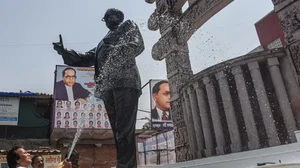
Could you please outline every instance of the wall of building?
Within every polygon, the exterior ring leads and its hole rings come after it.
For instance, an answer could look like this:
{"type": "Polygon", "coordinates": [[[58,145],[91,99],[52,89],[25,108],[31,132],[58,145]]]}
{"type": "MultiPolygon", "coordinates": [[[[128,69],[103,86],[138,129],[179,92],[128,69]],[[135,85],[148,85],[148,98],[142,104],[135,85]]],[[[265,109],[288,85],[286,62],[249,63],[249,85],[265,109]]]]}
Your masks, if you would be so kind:
{"type": "Polygon", "coordinates": [[[268,45],[277,39],[281,39],[280,40],[283,46],[285,45],[284,36],[284,34],[280,24],[280,22],[277,15],[274,11],[272,11],[264,17],[256,23],[255,22],[255,27],[261,44],[266,51],[268,49],[268,45]]]}
{"type": "MultiPolygon", "coordinates": [[[[115,146],[113,145],[102,145],[101,147],[97,147],[94,145],[82,145],[78,144],[75,148],[79,153],[79,163],[78,163],[80,168],[110,168],[116,166],[116,153],[115,146]]],[[[56,149],[62,150],[61,151],[64,157],[67,152],[67,148],[61,146],[56,149]]]]}
{"type": "MultiPolygon", "coordinates": [[[[276,164],[282,163],[283,164],[298,164],[298,168],[300,163],[299,153],[300,155],[299,131],[296,131],[296,135],[299,143],[296,143],[285,145],[268,148],[260,149],[251,151],[235,153],[227,155],[213,157],[201,159],[179,163],[168,165],[162,166],[165,168],[223,168],[253,168],[257,167],[257,163],[272,162],[276,164]]],[[[143,166],[145,168],[148,166],[143,166]]]]}

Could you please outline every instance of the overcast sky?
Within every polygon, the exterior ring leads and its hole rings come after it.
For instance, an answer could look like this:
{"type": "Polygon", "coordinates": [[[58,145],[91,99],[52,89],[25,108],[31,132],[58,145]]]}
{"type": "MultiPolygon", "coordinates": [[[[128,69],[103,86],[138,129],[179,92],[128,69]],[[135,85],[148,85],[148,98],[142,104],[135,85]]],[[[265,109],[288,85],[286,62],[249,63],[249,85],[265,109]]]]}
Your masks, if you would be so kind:
{"type": "MultiPolygon", "coordinates": [[[[2,0],[0,8],[0,19],[1,23],[0,30],[0,74],[1,78],[0,87],[0,91],[10,92],[12,91],[17,92],[20,90],[53,94],[55,65],[63,65],[63,60],[53,49],[51,43],[58,40],[58,35],[61,33],[66,47],[81,51],[86,51],[96,46],[98,43],[108,31],[101,19],[107,9],[112,7],[121,9],[125,14],[125,19],[131,19],[138,23],[144,39],[146,47],[145,51],[137,58],[137,63],[140,70],[142,81],[142,85],[146,83],[151,79],[166,79],[166,72],[165,61],[154,61],[151,56],[151,49],[153,45],[160,37],[159,32],[150,31],[147,27],[147,20],[155,8],[155,4],[149,4],[142,0],[111,0],[107,1],[99,0],[90,0],[86,1],[76,0],[54,0],[48,1],[42,0],[38,1],[34,0],[18,1],[6,0],[2,0]]],[[[190,56],[193,72],[196,73],[208,67],[231,58],[245,54],[259,45],[254,25],[257,21],[263,17],[273,9],[273,5],[270,0],[235,0],[201,27],[194,35],[189,42],[190,56]]],[[[144,94],[141,96],[139,108],[145,110],[150,110],[150,102],[149,87],[146,87],[143,91],[144,94]]]]}

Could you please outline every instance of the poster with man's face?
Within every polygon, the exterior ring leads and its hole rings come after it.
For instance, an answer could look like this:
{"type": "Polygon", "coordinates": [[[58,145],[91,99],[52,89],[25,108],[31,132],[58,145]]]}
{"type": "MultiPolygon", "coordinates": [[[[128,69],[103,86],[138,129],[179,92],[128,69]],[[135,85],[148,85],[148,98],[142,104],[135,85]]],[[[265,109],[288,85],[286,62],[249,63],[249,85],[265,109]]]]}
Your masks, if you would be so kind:
{"type": "Polygon", "coordinates": [[[171,111],[170,110],[170,91],[169,84],[167,80],[151,80],[150,82],[151,104],[151,113],[152,129],[171,129],[173,128],[171,111]]]}
{"type": "Polygon", "coordinates": [[[107,114],[104,104],[102,100],[93,96],[95,88],[94,79],[94,68],[86,67],[56,66],[56,73],[54,93],[54,103],[55,108],[54,113],[54,128],[76,128],[80,127],[84,128],[107,129],[111,129],[111,128],[107,114]]]}

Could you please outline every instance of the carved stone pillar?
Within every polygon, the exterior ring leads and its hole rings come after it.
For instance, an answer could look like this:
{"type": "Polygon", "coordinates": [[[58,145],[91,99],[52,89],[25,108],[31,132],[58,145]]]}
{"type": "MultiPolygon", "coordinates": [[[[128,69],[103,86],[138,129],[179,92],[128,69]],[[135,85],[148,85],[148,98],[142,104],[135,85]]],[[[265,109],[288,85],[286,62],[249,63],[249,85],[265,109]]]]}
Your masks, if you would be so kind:
{"type": "Polygon", "coordinates": [[[167,72],[168,78],[171,94],[171,110],[172,118],[174,129],[175,140],[176,160],[178,162],[186,161],[192,159],[195,157],[190,155],[189,149],[191,149],[188,142],[187,129],[186,124],[184,120],[184,110],[182,104],[185,103],[181,101],[179,94],[179,89],[186,83],[192,74],[192,72],[188,52],[189,51],[185,50],[180,51],[172,51],[166,59],[167,72]]]}
{"type": "Polygon", "coordinates": [[[258,62],[254,62],[248,63],[248,66],[251,73],[252,81],[254,85],[255,91],[258,99],[259,105],[261,112],[267,135],[268,139],[269,145],[272,146],[280,145],[280,141],[278,137],[277,132],[274,121],[269,101],[267,95],[264,85],[262,77],[260,71],[258,62]]]}
{"type": "Polygon", "coordinates": [[[193,122],[194,125],[193,125],[195,132],[196,142],[198,150],[197,153],[199,159],[201,156],[201,152],[204,148],[203,134],[201,122],[200,116],[200,112],[198,108],[197,99],[196,95],[194,91],[191,87],[188,87],[188,92],[190,103],[192,116],[193,122]]]}
{"type": "MultiPolygon", "coordinates": [[[[274,5],[274,10],[277,14],[281,24],[284,33],[287,51],[293,65],[292,69],[293,69],[297,79],[298,85],[299,88],[300,86],[300,33],[300,0],[272,0],[272,1],[274,5]]],[[[300,95],[294,102],[294,108],[295,106],[294,111],[295,116],[298,126],[299,129],[300,127],[300,107],[299,109],[300,103],[300,95]]],[[[299,95],[299,90],[298,93],[299,95]]]]}
{"type": "Polygon", "coordinates": [[[268,64],[272,80],[273,81],[275,90],[279,104],[284,120],[285,125],[288,133],[288,135],[292,142],[296,142],[296,138],[294,132],[294,131],[298,130],[296,128],[296,124],[295,120],[290,104],[289,100],[282,77],[279,67],[278,68],[279,64],[278,60],[275,56],[274,58],[269,58],[268,60],[268,64]]]}
{"type": "Polygon", "coordinates": [[[146,0],[146,2],[151,3],[156,2],[156,8],[154,12],[148,20],[148,28],[151,30],[157,30],[159,29],[162,36],[152,49],[152,57],[156,60],[166,60],[168,77],[171,93],[171,109],[174,128],[176,157],[178,162],[186,161],[191,159],[189,155],[188,155],[190,147],[185,136],[186,132],[186,124],[183,118],[183,105],[179,96],[179,91],[183,84],[188,81],[192,73],[188,52],[187,41],[195,31],[211,17],[231,2],[232,0],[197,1],[197,3],[190,8],[182,15],[181,9],[186,0],[179,1],[177,0],[146,0]]]}
{"type": "Polygon", "coordinates": [[[237,152],[241,151],[241,142],[240,135],[238,127],[237,120],[234,109],[233,105],[233,101],[232,101],[228,83],[227,78],[224,72],[222,71],[220,72],[219,72],[215,75],[217,80],[218,80],[219,85],[223,104],[226,118],[230,136],[231,144],[231,152],[237,152]]]}
{"type": "Polygon", "coordinates": [[[190,152],[194,159],[198,158],[197,153],[198,149],[197,140],[196,134],[194,126],[194,121],[192,113],[191,105],[189,97],[187,92],[184,92],[183,94],[184,102],[182,103],[186,104],[183,106],[185,107],[184,112],[185,121],[187,129],[187,132],[189,141],[190,152]]]}
{"type": "Polygon", "coordinates": [[[210,127],[209,111],[206,104],[204,92],[203,88],[200,86],[198,82],[194,82],[193,86],[196,92],[198,103],[199,108],[200,112],[200,116],[202,127],[205,144],[205,148],[204,152],[206,157],[211,156],[213,151],[213,143],[211,125],[210,127]]]}
{"type": "Polygon", "coordinates": [[[257,130],[255,123],[254,116],[252,112],[251,101],[250,103],[249,97],[246,86],[245,80],[243,75],[242,70],[240,66],[237,66],[232,68],[232,72],[234,76],[238,94],[241,106],[242,112],[244,118],[246,129],[246,130],[248,137],[248,148],[251,150],[260,148],[259,147],[259,138],[257,130]]]}
{"type": "Polygon", "coordinates": [[[217,144],[216,151],[217,155],[221,155],[224,154],[224,150],[225,142],[224,134],[222,128],[221,120],[219,111],[218,106],[215,89],[209,77],[204,77],[203,80],[203,82],[206,88],[208,99],[210,109],[211,113],[212,122],[213,122],[214,131],[216,139],[217,144]]]}
{"type": "Polygon", "coordinates": [[[193,159],[193,157],[190,153],[189,139],[187,135],[187,129],[186,124],[184,120],[184,107],[183,109],[184,104],[179,95],[180,89],[190,77],[193,74],[191,68],[188,51],[187,42],[178,45],[178,38],[173,32],[172,28],[175,20],[177,20],[181,16],[181,12],[179,11],[175,13],[170,11],[175,6],[179,5],[176,3],[170,3],[164,0],[156,0],[156,10],[151,16],[148,21],[148,28],[151,30],[157,30],[159,29],[162,36],[158,42],[153,46],[152,51],[152,57],[156,60],[161,60],[165,59],[166,63],[167,71],[167,76],[169,83],[171,94],[171,112],[174,130],[175,141],[176,161],[181,162],[193,159]]]}

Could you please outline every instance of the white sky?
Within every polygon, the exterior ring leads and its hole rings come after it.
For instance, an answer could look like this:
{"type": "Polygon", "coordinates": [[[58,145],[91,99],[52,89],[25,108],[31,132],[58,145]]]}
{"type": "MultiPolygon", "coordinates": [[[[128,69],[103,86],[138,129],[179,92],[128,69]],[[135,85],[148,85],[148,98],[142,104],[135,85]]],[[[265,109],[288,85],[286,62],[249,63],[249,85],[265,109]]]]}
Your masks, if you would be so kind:
{"type": "MultiPolygon", "coordinates": [[[[106,10],[112,7],[117,8],[123,11],[125,15],[125,19],[131,19],[138,23],[144,39],[146,47],[145,51],[137,58],[137,63],[140,70],[142,81],[142,85],[146,83],[151,79],[166,79],[166,72],[165,61],[154,61],[151,56],[151,49],[153,45],[160,37],[159,32],[154,32],[147,29],[147,20],[155,8],[155,4],[149,4],[142,0],[111,0],[107,1],[99,0],[90,0],[86,1],[76,0],[60,0],[42,1],[30,0],[22,1],[2,0],[0,8],[0,74],[1,78],[0,87],[0,91],[9,92],[30,91],[34,92],[53,93],[54,81],[54,73],[55,65],[62,65],[63,61],[59,55],[53,50],[51,43],[58,40],[58,35],[62,34],[65,46],[79,51],[86,51],[96,46],[98,43],[108,31],[101,19],[106,10]]],[[[193,71],[196,73],[208,67],[229,59],[245,54],[259,45],[254,24],[273,9],[272,0],[235,0],[201,27],[194,35],[189,42],[190,56],[193,71]]],[[[139,108],[145,110],[150,110],[150,102],[149,87],[146,87],[143,91],[140,101],[139,108]]],[[[142,117],[146,113],[139,113],[138,118],[142,117]]]]}

